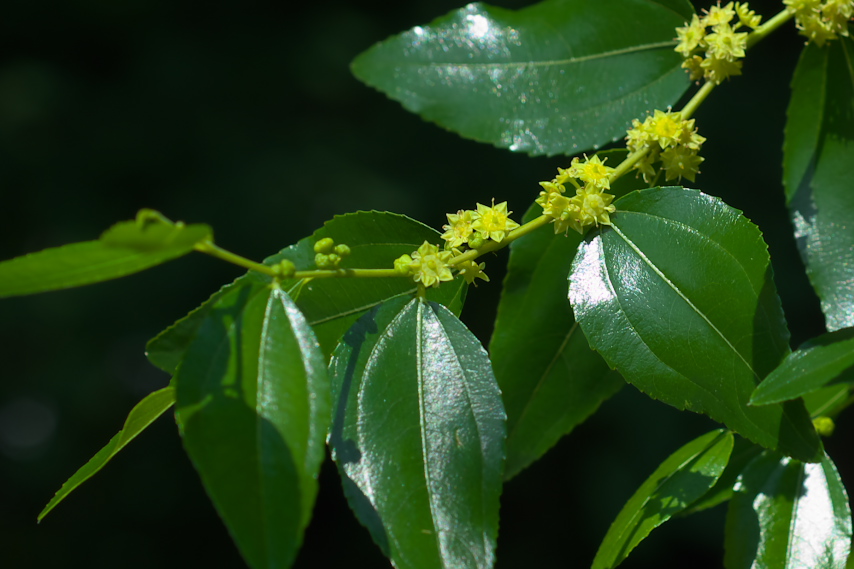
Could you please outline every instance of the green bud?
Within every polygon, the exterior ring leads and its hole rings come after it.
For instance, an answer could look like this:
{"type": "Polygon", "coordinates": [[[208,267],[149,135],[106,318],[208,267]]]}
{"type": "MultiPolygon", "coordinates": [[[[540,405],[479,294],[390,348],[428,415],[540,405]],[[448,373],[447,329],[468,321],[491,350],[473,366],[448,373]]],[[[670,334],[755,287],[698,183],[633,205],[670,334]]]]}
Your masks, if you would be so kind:
{"type": "Polygon", "coordinates": [[[322,253],[317,253],[315,256],[315,264],[318,269],[324,269],[328,268],[329,262],[329,255],[322,253]]]}
{"type": "Polygon", "coordinates": [[[414,260],[408,255],[405,254],[398,258],[394,262],[394,267],[397,272],[403,275],[409,275],[411,272],[411,264],[414,260]]]}
{"type": "Polygon", "coordinates": [[[317,241],[314,245],[314,249],[315,253],[322,254],[327,254],[332,252],[334,243],[333,239],[329,238],[324,238],[317,241]]]}
{"type": "Polygon", "coordinates": [[[296,271],[296,267],[293,262],[287,259],[284,259],[278,263],[277,268],[280,275],[284,278],[292,278],[296,271]]]}
{"type": "Polygon", "coordinates": [[[832,435],[835,429],[835,425],[833,420],[829,417],[825,416],[819,416],[813,420],[813,424],[816,430],[819,435],[824,437],[828,437],[832,435]]]}
{"type": "Polygon", "coordinates": [[[348,245],[343,244],[339,244],[334,247],[334,252],[341,257],[345,257],[350,255],[351,251],[348,245]]]}
{"type": "Polygon", "coordinates": [[[485,243],[485,239],[479,235],[474,235],[468,239],[468,244],[471,249],[478,249],[482,247],[485,243]]]}

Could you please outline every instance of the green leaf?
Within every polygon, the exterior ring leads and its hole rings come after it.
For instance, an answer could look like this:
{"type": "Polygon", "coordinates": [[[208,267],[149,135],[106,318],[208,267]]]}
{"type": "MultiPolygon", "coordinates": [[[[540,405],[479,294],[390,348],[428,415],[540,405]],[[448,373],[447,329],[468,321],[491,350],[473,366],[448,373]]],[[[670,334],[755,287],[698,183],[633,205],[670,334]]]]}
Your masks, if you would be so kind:
{"type": "MultiPolygon", "coordinates": [[[[297,267],[313,266],[314,258],[313,243],[323,238],[332,238],[336,244],[345,242],[352,252],[341,264],[341,268],[392,268],[395,259],[404,254],[410,254],[425,241],[435,244],[443,243],[437,231],[406,216],[391,213],[371,211],[337,216],[309,237],[265,260],[265,264],[274,264],[286,258],[294,262],[297,267]]],[[[324,353],[330,355],[343,335],[361,315],[388,299],[399,296],[410,296],[416,292],[415,282],[408,278],[350,278],[346,279],[317,279],[309,281],[285,281],[284,285],[314,329],[324,353]]],[[[467,286],[463,278],[427,289],[427,299],[446,305],[457,314],[461,312],[467,286]]]]}
{"type": "Polygon", "coordinates": [[[788,355],[778,368],[772,371],[768,376],[755,390],[749,402],[753,405],[764,405],[797,398],[825,386],[831,382],[854,383],[854,327],[826,334],[807,342],[794,352],[788,355]]]}
{"type": "Polygon", "coordinates": [[[847,384],[841,384],[822,388],[804,395],[802,398],[811,417],[816,418],[821,416],[834,417],[847,407],[847,401],[851,386],[847,384]]]}
{"type": "Polygon", "coordinates": [[[686,444],[665,460],[626,503],[609,529],[593,561],[592,569],[608,569],[615,567],[627,557],[632,550],[656,528],[683,510],[712,487],[724,471],[733,447],[733,433],[717,429],[686,444]]]}
{"type": "Polygon", "coordinates": [[[438,304],[421,299],[396,298],[368,312],[349,330],[337,348],[330,365],[336,409],[329,441],[351,507],[396,568],[487,568],[493,566],[504,455],[505,415],[488,357],[479,342],[449,310],[438,304]]]}
{"type": "Polygon", "coordinates": [[[601,229],[580,246],[570,277],[570,298],[576,317],[592,346],[631,383],[646,393],[677,408],[704,413],[760,445],[808,461],[820,460],[822,447],[801,401],[753,408],[747,404],[754,387],[788,354],[788,333],[773,283],[767,248],[758,229],[739,213],[718,199],[697,191],[670,187],[636,191],[618,200],[612,226],[601,229]]]}
{"type": "Polygon", "coordinates": [[[330,419],[329,387],[324,361],[313,332],[288,295],[273,285],[258,283],[233,288],[220,295],[206,313],[175,376],[177,399],[176,414],[186,449],[208,493],[248,564],[255,569],[289,567],[299,549],[304,529],[310,518],[317,490],[317,475],[324,456],[324,442],[330,419]]]}
{"type": "MultiPolygon", "coordinates": [[[[398,256],[411,253],[426,240],[435,243],[441,242],[438,232],[408,217],[390,213],[371,211],[337,216],[312,235],[268,258],[263,262],[269,266],[288,258],[300,269],[314,267],[314,243],[323,238],[331,238],[337,243],[345,243],[351,248],[351,255],[342,262],[342,268],[390,268],[398,256]]],[[[323,352],[328,358],[343,334],[362,314],[387,299],[399,296],[408,296],[416,291],[415,284],[407,278],[359,279],[345,279],[285,280],[283,285],[315,331],[323,352]]],[[[234,286],[245,286],[250,275],[256,279],[270,281],[267,277],[251,272],[217,293],[204,304],[150,341],[147,347],[147,354],[152,363],[170,373],[174,373],[188,343],[214,301],[234,286]]],[[[448,306],[456,314],[461,313],[467,286],[462,278],[427,290],[427,298],[448,306]]]]}
{"type": "Polygon", "coordinates": [[[102,469],[113,457],[175,403],[175,395],[173,387],[166,387],[148,395],[133,408],[129,414],[122,429],[94,456],[71,477],[63,485],[38,516],[39,522],[74,490],[102,469]]]}
{"type": "Polygon", "coordinates": [[[683,511],[679,516],[686,516],[714,507],[731,499],[734,492],[734,485],[746,466],[765,450],[761,447],[737,435],[734,439],[734,445],[725,469],[713,487],[705,494],[683,511]]]}
{"type": "Polygon", "coordinates": [[[787,200],[795,229],[795,236],[811,282],[819,297],[829,331],[854,326],[854,295],[851,284],[854,280],[854,232],[850,224],[854,214],[854,194],[851,190],[851,166],[854,162],[854,40],[844,37],[821,48],[809,44],[803,51],[792,81],[792,96],[789,104],[784,147],[784,178],[787,200]]]}
{"type": "Polygon", "coordinates": [[[599,146],[623,137],[633,118],[674,105],[690,84],[679,54],[675,53],[674,28],[690,20],[694,10],[687,1],[619,0],[592,2],[588,0],[549,0],[515,11],[474,3],[379,43],[356,58],[351,67],[357,78],[400,102],[409,111],[467,138],[534,155],[571,154],[599,146]]]}
{"type": "Polygon", "coordinates": [[[747,467],[737,483],[735,496],[731,499],[727,517],[725,539],[725,568],[733,569],[844,569],[849,553],[852,531],[851,515],[844,486],[832,461],[825,454],[820,463],[806,464],[766,451],[747,467]]]}
{"type": "Polygon", "coordinates": [[[152,364],[164,371],[174,375],[197,331],[216,303],[221,297],[235,288],[244,287],[250,287],[254,284],[262,284],[267,281],[258,274],[250,272],[223,287],[202,304],[158,334],[146,344],[146,356],[152,364]]]}
{"type": "MultiPolygon", "coordinates": [[[[610,370],[601,357],[590,349],[587,340],[575,321],[570,305],[565,296],[566,278],[582,236],[573,231],[569,236],[555,235],[550,224],[511,243],[507,276],[504,281],[494,330],[489,350],[507,414],[507,461],[505,467],[505,478],[510,478],[541,456],[561,438],[597,410],[600,404],[619,390],[625,382],[618,374],[610,370]]],[[[542,213],[541,206],[534,204],[522,220],[527,221],[542,213]]]]}
{"type": "Polygon", "coordinates": [[[212,239],[212,231],[209,226],[201,224],[185,225],[181,222],[173,223],[152,210],[142,210],[135,221],[121,222],[109,229],[96,241],[81,242],[53,248],[0,262],[0,297],[23,295],[62,289],[105,281],[132,274],[163,263],[191,252],[198,243],[212,239]]]}

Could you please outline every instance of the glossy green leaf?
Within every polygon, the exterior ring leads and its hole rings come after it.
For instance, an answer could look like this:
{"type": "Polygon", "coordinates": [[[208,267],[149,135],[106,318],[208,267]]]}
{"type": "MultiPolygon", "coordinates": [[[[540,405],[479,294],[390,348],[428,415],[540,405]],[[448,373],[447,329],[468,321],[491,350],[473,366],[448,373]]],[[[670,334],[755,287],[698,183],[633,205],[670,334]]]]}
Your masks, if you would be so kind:
{"type": "Polygon", "coordinates": [[[242,287],[249,287],[269,282],[262,275],[252,272],[240,277],[233,282],[223,286],[207,300],[188,314],[171,325],[149,341],[146,346],[146,356],[152,364],[166,372],[174,375],[197,331],[216,303],[220,298],[235,288],[242,287]]]}
{"type": "Polygon", "coordinates": [[[754,387],[788,354],[788,333],[773,282],[767,248],[758,229],[739,213],[718,199],[697,191],[670,187],[636,191],[618,200],[612,226],[601,229],[580,246],[570,277],[570,298],[576,317],[592,346],[631,383],[652,397],[679,408],[707,414],[752,441],[806,461],[820,460],[822,447],[801,401],[760,407],[747,406],[754,387]]]}
{"type": "Polygon", "coordinates": [[[799,248],[812,284],[818,294],[826,320],[827,329],[831,331],[854,326],[854,232],[851,225],[854,214],[854,192],[851,185],[851,166],[854,162],[854,39],[841,38],[821,48],[811,44],[804,49],[792,80],[792,96],[788,109],[784,148],[784,181],[788,203],[799,248]]]}
{"type": "Polygon", "coordinates": [[[618,565],[651,531],[683,510],[712,487],[721,475],[729,459],[733,446],[733,435],[727,431],[717,429],[686,444],[665,460],[626,503],[609,529],[593,561],[592,569],[609,569],[618,565]]]}
{"type": "Polygon", "coordinates": [[[324,360],[313,332],[290,298],[279,288],[261,283],[232,288],[219,296],[206,313],[175,376],[177,400],[176,415],[186,449],[208,493],[248,564],[255,569],[289,567],[299,549],[304,529],[310,519],[317,490],[316,477],[325,454],[324,443],[330,419],[329,385],[324,360]]]}
{"type": "Polygon", "coordinates": [[[504,455],[505,417],[500,394],[486,353],[476,338],[445,306],[419,299],[396,298],[366,313],[345,335],[330,364],[336,408],[329,440],[351,508],[396,568],[489,568],[494,562],[504,455]]]}
{"type": "Polygon", "coordinates": [[[713,487],[705,494],[678,515],[686,516],[714,507],[731,499],[734,492],[734,485],[746,466],[754,459],[765,450],[761,447],[739,436],[735,436],[733,448],[725,469],[713,487]]]}
{"type": "Polygon", "coordinates": [[[0,297],[23,295],[62,289],[105,281],[136,273],[181,256],[192,251],[197,243],[212,239],[212,231],[209,226],[201,224],[185,225],[181,222],[173,223],[151,210],[142,210],[135,221],[121,222],[106,231],[98,240],[76,243],[48,249],[9,260],[0,262],[0,297]]]}
{"type": "Polygon", "coordinates": [[[819,389],[804,395],[802,398],[810,415],[814,418],[822,416],[830,417],[834,417],[847,407],[847,401],[851,388],[851,384],[839,384],[819,389]]]}
{"type": "Polygon", "coordinates": [[[845,489],[832,461],[825,455],[820,463],[806,464],[775,453],[766,451],[747,467],[737,483],[735,496],[731,499],[727,517],[725,539],[725,568],[730,569],[844,569],[849,553],[852,534],[851,514],[845,489]]]}
{"type": "MultiPolygon", "coordinates": [[[[293,261],[299,269],[314,267],[314,243],[323,238],[331,238],[337,243],[345,243],[351,248],[351,255],[342,262],[342,268],[390,268],[398,256],[411,253],[426,240],[435,243],[441,242],[438,232],[408,217],[390,213],[371,211],[337,216],[312,235],[266,259],[264,264],[273,265],[286,258],[293,261]]],[[[283,285],[315,331],[324,354],[328,357],[343,334],[363,313],[387,299],[414,294],[416,287],[410,279],[402,278],[345,279],[285,280],[283,285]]],[[[246,276],[226,287],[201,306],[150,341],[147,347],[147,354],[152,363],[170,373],[174,373],[188,343],[214,301],[234,286],[248,286],[246,276]]],[[[447,305],[456,315],[461,312],[467,288],[463,278],[427,290],[428,299],[447,305]]],[[[254,273],[250,273],[254,278],[270,281],[267,277],[254,273]]]]}
{"type": "Polygon", "coordinates": [[[102,469],[113,457],[175,403],[175,395],[173,387],[166,387],[148,395],[133,408],[129,414],[122,429],[94,456],[71,477],[63,485],[38,516],[39,522],[74,490],[102,469]]]}
{"type": "MultiPolygon", "coordinates": [[[[555,233],[550,224],[513,242],[489,351],[507,414],[507,461],[505,467],[505,478],[510,478],[541,456],[561,438],[597,410],[600,404],[619,390],[625,382],[616,372],[611,371],[600,356],[592,350],[576,322],[565,294],[566,278],[582,236],[574,232],[567,236],[555,233]]],[[[542,213],[541,207],[535,203],[524,217],[526,222],[542,213]]]]}
{"type": "Polygon", "coordinates": [[[797,398],[833,382],[854,383],[854,328],[848,328],[829,333],[807,342],[794,352],[788,355],[778,368],[772,371],[764,381],[756,388],[749,402],[754,405],[764,405],[797,398]]]}
{"type": "Polygon", "coordinates": [[[406,109],[467,138],[534,155],[573,154],[623,137],[633,118],[674,104],[690,85],[679,54],[675,53],[674,29],[690,20],[694,9],[684,0],[609,0],[603,3],[586,0],[549,0],[515,11],[474,3],[450,13],[425,26],[418,26],[373,46],[353,61],[352,69],[357,78],[400,102],[406,109]]]}

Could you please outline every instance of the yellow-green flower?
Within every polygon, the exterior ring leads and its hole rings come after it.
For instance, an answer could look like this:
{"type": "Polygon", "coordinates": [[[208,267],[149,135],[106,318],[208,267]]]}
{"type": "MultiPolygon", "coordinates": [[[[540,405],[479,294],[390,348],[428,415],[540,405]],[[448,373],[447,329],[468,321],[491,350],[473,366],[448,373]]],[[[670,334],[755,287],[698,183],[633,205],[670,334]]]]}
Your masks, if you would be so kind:
{"type": "Polygon", "coordinates": [[[704,70],[702,66],[704,59],[698,55],[694,55],[682,62],[681,67],[689,73],[689,79],[692,81],[698,81],[704,77],[704,70]]]}
{"type": "Polygon", "coordinates": [[[449,248],[459,247],[467,242],[473,231],[472,225],[475,212],[471,210],[460,210],[455,214],[446,214],[449,224],[442,227],[445,231],[440,237],[446,241],[446,247],[449,248]]]}
{"type": "Polygon", "coordinates": [[[441,281],[448,281],[453,280],[453,275],[450,268],[447,263],[452,258],[453,253],[449,251],[440,251],[438,247],[426,241],[411,255],[412,261],[409,265],[414,281],[422,283],[425,287],[438,286],[441,281]]]}
{"type": "Polygon", "coordinates": [[[565,233],[569,228],[583,234],[585,228],[591,225],[611,225],[609,214],[615,212],[615,206],[610,205],[615,196],[590,186],[578,189],[575,196],[571,197],[553,193],[548,195],[549,199],[543,206],[543,213],[554,220],[555,233],[565,233]]]}
{"type": "Polygon", "coordinates": [[[457,264],[456,267],[468,284],[474,283],[476,287],[475,279],[480,279],[489,282],[489,277],[484,273],[485,263],[481,263],[479,264],[472,260],[470,260],[465,262],[457,264]]]}
{"type": "Polygon", "coordinates": [[[573,158],[571,165],[568,171],[569,175],[582,181],[586,184],[599,189],[610,189],[610,175],[614,172],[614,168],[606,167],[597,154],[590,158],[585,158],[584,162],[581,162],[578,157],[573,158]]]}
{"type": "Polygon", "coordinates": [[[705,24],[695,13],[690,23],[683,27],[677,27],[676,31],[679,42],[675,50],[686,58],[690,57],[695,49],[697,49],[704,38],[706,33],[705,24]]]}
{"type": "Polygon", "coordinates": [[[573,202],[579,207],[578,220],[582,227],[593,225],[599,226],[600,224],[609,225],[611,224],[609,213],[614,213],[616,208],[611,203],[615,197],[612,194],[595,191],[589,191],[585,189],[579,191],[573,202]]]}
{"type": "Polygon", "coordinates": [[[821,0],[783,0],[783,3],[788,7],[790,11],[796,14],[818,13],[821,9],[821,0]]]}
{"type": "Polygon", "coordinates": [[[643,124],[637,119],[632,119],[632,128],[627,131],[627,147],[630,152],[634,152],[639,150],[648,146],[650,141],[649,133],[645,129],[643,124]]]}
{"type": "Polygon", "coordinates": [[[553,180],[555,184],[562,186],[573,177],[569,174],[570,170],[558,167],[558,176],[553,180]]]}
{"type": "Polygon", "coordinates": [[[728,23],[722,23],[715,26],[712,33],[708,34],[705,39],[707,44],[706,53],[706,59],[715,58],[730,61],[734,61],[745,56],[745,52],[747,45],[747,33],[736,33],[728,23]]]}
{"type": "Polygon", "coordinates": [[[730,2],[722,7],[719,5],[711,7],[707,12],[707,14],[703,19],[706,26],[713,26],[724,23],[730,22],[736,14],[736,13],[733,7],[733,2],[730,2]]]}
{"type": "Polygon", "coordinates": [[[507,212],[507,202],[503,202],[499,204],[495,205],[493,200],[491,207],[478,203],[476,215],[471,227],[484,239],[492,239],[493,241],[500,242],[505,238],[507,232],[511,231],[520,225],[508,217],[511,212],[507,212]]]}
{"type": "Polygon", "coordinates": [[[565,193],[565,187],[562,183],[560,184],[553,180],[551,181],[546,181],[538,182],[543,189],[544,193],[565,193]]]}
{"type": "Polygon", "coordinates": [[[694,182],[696,174],[699,172],[699,165],[704,159],[697,155],[697,151],[683,146],[676,146],[663,151],[661,154],[662,165],[666,173],[666,181],[684,177],[694,182]]]}
{"type": "Polygon", "coordinates": [[[790,12],[794,13],[797,26],[801,35],[807,37],[809,42],[814,43],[820,47],[828,41],[837,39],[841,36],[848,37],[850,33],[847,25],[854,15],[854,1],[850,0],[799,0],[783,0],[788,7],[790,12]]]}
{"type": "Polygon", "coordinates": [[[410,255],[405,254],[394,260],[394,269],[399,273],[403,275],[408,275],[412,274],[412,268],[413,260],[410,255]]]}
{"type": "Polygon", "coordinates": [[[635,164],[635,168],[643,175],[645,182],[650,183],[654,180],[657,174],[657,170],[653,165],[658,161],[660,154],[660,149],[654,149],[649,152],[635,164]]]}
{"type": "Polygon", "coordinates": [[[666,148],[671,145],[676,143],[676,139],[682,132],[682,121],[680,112],[663,112],[659,110],[655,110],[653,116],[647,119],[649,136],[656,140],[661,148],[666,148]]]}
{"type": "MultiPolygon", "coordinates": [[[[681,66],[688,71],[691,80],[703,79],[719,85],[725,78],[741,74],[741,60],[746,54],[748,33],[735,31],[742,27],[757,28],[762,19],[752,11],[747,3],[736,3],[730,2],[723,6],[718,5],[710,8],[704,17],[693,16],[690,24],[676,29],[679,42],[675,50],[685,58],[681,66]],[[733,21],[737,14],[737,20],[733,21]]],[[[819,0],[783,0],[788,3],[796,3],[800,5],[819,0]]],[[[827,0],[835,2],[852,0],[827,0]]]]}
{"type": "Polygon", "coordinates": [[[548,200],[542,205],[544,214],[555,219],[561,219],[564,214],[572,211],[573,207],[577,212],[578,208],[573,203],[571,198],[558,194],[550,194],[548,200]]]}
{"type": "Polygon", "coordinates": [[[762,17],[760,15],[756,15],[754,11],[749,9],[748,3],[744,3],[736,2],[735,6],[735,10],[741,24],[752,29],[756,28],[760,25],[762,17]]]}
{"type": "Polygon", "coordinates": [[[691,119],[686,121],[682,121],[682,129],[677,141],[679,145],[698,151],[706,140],[706,138],[698,134],[695,125],[695,119],[691,119]]]}
{"type": "Polygon", "coordinates": [[[729,61],[725,59],[711,58],[707,58],[702,61],[701,66],[703,68],[705,78],[709,81],[718,84],[722,83],[727,77],[741,75],[742,61],[729,61]]]}

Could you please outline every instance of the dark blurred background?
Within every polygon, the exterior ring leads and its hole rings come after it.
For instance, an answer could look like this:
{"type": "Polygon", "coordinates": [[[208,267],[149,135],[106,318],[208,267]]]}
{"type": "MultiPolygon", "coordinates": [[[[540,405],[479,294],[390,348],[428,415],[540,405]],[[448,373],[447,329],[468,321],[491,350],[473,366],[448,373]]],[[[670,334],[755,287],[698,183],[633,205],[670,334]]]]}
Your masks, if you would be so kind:
{"type": "MultiPolygon", "coordinates": [[[[117,220],[131,219],[142,206],[158,209],[172,219],[211,223],[221,246],[258,260],[310,233],[334,215],[361,209],[396,210],[438,228],[446,213],[495,198],[509,201],[518,218],[539,190],[536,181],[550,178],[569,158],[533,159],[465,140],[423,121],[350,77],[348,63],[376,41],[462,6],[455,0],[419,0],[390,4],[369,0],[334,0],[297,7],[273,1],[198,3],[157,0],[69,0],[65,2],[5,2],[0,13],[0,260],[74,241],[92,239],[117,220]]],[[[119,281],[68,291],[0,301],[0,340],[4,376],[0,385],[0,567],[114,568],[245,567],[183,452],[172,417],[162,418],[37,526],[36,515],[65,480],[119,430],[129,409],[149,392],[166,385],[168,377],[145,361],[144,342],[242,271],[198,254],[119,281]]],[[[667,454],[715,425],[704,417],[678,412],[628,387],[538,463],[505,485],[497,567],[586,567],[623,502],[667,454]]],[[[803,42],[788,27],[750,53],[742,76],[719,88],[696,117],[701,134],[708,137],[704,170],[696,185],[742,210],[765,232],[795,345],[823,331],[823,321],[795,248],[780,189],[782,132],[790,75],[803,42]]],[[[388,566],[365,531],[348,513],[333,466],[325,464],[315,518],[295,567],[388,566]]],[[[626,563],[625,567],[721,566],[724,507],[658,529],[626,563]]],[[[463,319],[487,343],[500,286],[502,257],[488,263],[493,282],[471,291],[463,319]]],[[[828,446],[846,480],[854,482],[854,466],[841,449],[852,428],[844,417],[828,446]]],[[[769,16],[781,5],[769,0],[752,6],[769,16]]],[[[516,9],[532,2],[501,0],[498,4],[516,9]]]]}

